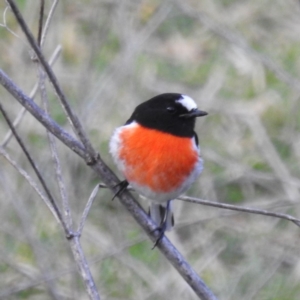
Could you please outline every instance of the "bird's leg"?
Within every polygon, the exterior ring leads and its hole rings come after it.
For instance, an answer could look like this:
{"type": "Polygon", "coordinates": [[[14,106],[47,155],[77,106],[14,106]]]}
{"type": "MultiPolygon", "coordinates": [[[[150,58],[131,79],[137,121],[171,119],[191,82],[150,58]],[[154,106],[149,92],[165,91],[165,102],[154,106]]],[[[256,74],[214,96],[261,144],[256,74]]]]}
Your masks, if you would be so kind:
{"type": "Polygon", "coordinates": [[[126,190],[129,184],[127,180],[124,180],[120,182],[113,187],[115,188],[119,187],[119,189],[114,195],[112,199],[113,200],[123,192],[126,190]]]}
{"type": "Polygon", "coordinates": [[[154,244],[152,248],[153,249],[155,248],[162,238],[167,228],[167,222],[169,215],[171,211],[170,208],[171,200],[168,200],[167,203],[164,213],[164,215],[161,222],[160,226],[153,231],[159,230],[159,235],[154,244]]]}

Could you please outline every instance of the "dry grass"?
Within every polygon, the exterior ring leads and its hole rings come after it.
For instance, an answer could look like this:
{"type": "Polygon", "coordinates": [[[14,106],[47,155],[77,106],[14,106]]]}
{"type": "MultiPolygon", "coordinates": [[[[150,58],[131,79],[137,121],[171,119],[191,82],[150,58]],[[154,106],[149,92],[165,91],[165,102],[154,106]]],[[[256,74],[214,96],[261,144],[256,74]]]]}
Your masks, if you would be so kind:
{"type": "MultiPolygon", "coordinates": [[[[198,121],[197,128],[206,170],[188,194],[198,197],[222,202],[266,208],[300,217],[299,203],[300,171],[300,104],[299,100],[300,84],[297,78],[300,70],[300,4],[296,1],[263,0],[247,1],[221,0],[209,1],[76,1],[62,1],[58,6],[43,50],[48,58],[59,43],[64,49],[54,69],[66,94],[97,149],[105,160],[114,169],[107,145],[113,129],[125,122],[136,105],[154,95],[164,92],[182,92],[195,98],[200,108],[209,112],[209,116],[198,121]]],[[[237,213],[177,201],[176,206],[177,230],[168,235],[221,300],[237,299],[250,300],[295,300],[300,298],[299,229],[291,223],[267,217],[237,213]]],[[[0,279],[0,299],[88,299],[61,230],[44,204],[23,178],[0,156],[0,279]]],[[[117,200],[111,203],[111,193],[103,189],[99,193],[84,228],[82,242],[96,282],[103,299],[196,299],[193,293],[157,250],[151,251],[151,244],[117,200]]],[[[37,73],[24,38],[9,10],[6,16],[7,25],[20,37],[16,37],[0,26],[0,65],[28,94],[36,81],[37,73]]],[[[79,222],[80,215],[97,179],[88,167],[60,143],[59,152],[74,218],[79,222]]],[[[19,130],[49,185],[58,198],[58,191],[44,129],[27,113],[19,130]]],[[[32,29],[36,31],[38,16],[38,1],[18,1],[24,16],[32,29]]],[[[67,122],[50,86],[49,95],[53,117],[68,129],[67,122]]],[[[11,141],[6,150],[22,167],[32,174],[28,164],[15,142],[11,141]]],[[[1,88],[0,99],[13,118],[21,107],[1,88]]],[[[7,128],[1,116],[0,141],[4,138],[7,128]]],[[[2,0],[0,11],[4,12],[5,4],[2,0]]]]}

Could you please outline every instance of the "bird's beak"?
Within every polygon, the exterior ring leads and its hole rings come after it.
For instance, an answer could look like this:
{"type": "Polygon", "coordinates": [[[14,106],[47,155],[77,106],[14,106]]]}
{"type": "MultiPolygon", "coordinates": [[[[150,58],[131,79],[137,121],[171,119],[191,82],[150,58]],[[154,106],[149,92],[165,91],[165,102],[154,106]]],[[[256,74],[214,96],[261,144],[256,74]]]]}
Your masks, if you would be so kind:
{"type": "Polygon", "coordinates": [[[200,117],[208,115],[208,113],[207,112],[196,109],[191,110],[190,112],[180,115],[180,117],[185,118],[191,118],[200,117]]]}

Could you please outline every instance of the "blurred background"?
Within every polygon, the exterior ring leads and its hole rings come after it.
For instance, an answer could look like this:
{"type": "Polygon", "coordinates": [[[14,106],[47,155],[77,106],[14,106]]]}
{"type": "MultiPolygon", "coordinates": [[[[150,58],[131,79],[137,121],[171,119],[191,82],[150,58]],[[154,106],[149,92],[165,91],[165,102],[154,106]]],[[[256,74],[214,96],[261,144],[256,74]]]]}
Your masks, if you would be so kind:
{"type": "MultiPolygon", "coordinates": [[[[300,166],[300,79],[300,2],[295,0],[221,0],[183,1],[135,0],[127,1],[105,0],[59,1],[43,49],[48,59],[58,45],[62,45],[62,51],[54,66],[54,70],[72,107],[78,115],[93,144],[110,167],[116,170],[108,151],[108,141],[115,127],[122,125],[128,118],[136,105],[160,93],[177,92],[186,94],[195,99],[200,109],[210,112],[208,117],[199,119],[196,127],[206,167],[200,178],[187,193],[191,196],[226,203],[248,206],[291,214],[300,218],[300,166]]],[[[236,212],[176,201],[175,207],[176,227],[168,236],[208,285],[221,300],[293,300],[300,299],[299,229],[295,224],[269,217],[236,212]]],[[[63,233],[47,207],[19,173],[0,154],[0,299],[88,299],[63,233]]],[[[118,201],[111,201],[112,193],[101,188],[86,222],[81,240],[97,286],[103,299],[197,299],[193,292],[157,250],[151,250],[152,243],[118,201]]],[[[31,51],[10,10],[6,10],[5,0],[0,2],[0,66],[28,95],[37,81],[37,66],[31,59],[31,51]]],[[[75,226],[77,225],[86,202],[98,179],[88,166],[58,141],[59,153],[75,226]]],[[[56,198],[60,199],[45,130],[27,113],[18,129],[56,198]]],[[[39,0],[18,0],[18,4],[32,31],[37,34],[39,10],[39,0]]],[[[48,84],[48,94],[53,118],[68,131],[72,132],[52,88],[48,84]]],[[[11,140],[5,147],[10,156],[36,180],[27,160],[15,141],[11,140]]],[[[0,87],[0,100],[13,120],[22,108],[4,89],[0,87]]],[[[4,140],[8,129],[1,115],[0,141],[4,140]]],[[[46,4],[46,16],[53,2],[48,0],[46,4]]],[[[37,93],[36,102],[41,105],[40,97],[37,93]]],[[[139,199],[143,206],[147,207],[146,201],[139,199]]]]}

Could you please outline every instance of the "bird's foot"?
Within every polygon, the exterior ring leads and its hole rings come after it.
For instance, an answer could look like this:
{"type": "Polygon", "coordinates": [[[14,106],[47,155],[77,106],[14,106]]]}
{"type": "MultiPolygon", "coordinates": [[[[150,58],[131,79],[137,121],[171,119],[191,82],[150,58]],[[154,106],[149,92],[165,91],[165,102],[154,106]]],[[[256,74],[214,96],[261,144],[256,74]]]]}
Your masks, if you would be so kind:
{"type": "Polygon", "coordinates": [[[126,190],[129,184],[127,180],[124,180],[120,182],[113,187],[115,188],[119,187],[118,191],[115,193],[112,199],[112,201],[117,197],[123,192],[126,190]]]}
{"type": "Polygon", "coordinates": [[[170,208],[171,202],[171,200],[170,199],[167,203],[164,213],[164,215],[161,222],[160,226],[153,230],[153,232],[158,230],[159,232],[159,234],[152,248],[152,250],[156,247],[163,237],[166,230],[167,230],[168,224],[168,217],[171,212],[170,208]]]}
{"type": "Polygon", "coordinates": [[[159,227],[155,228],[152,232],[159,231],[159,234],[152,248],[152,250],[156,247],[163,237],[165,233],[167,227],[166,224],[167,226],[166,222],[163,222],[159,227]]]}

